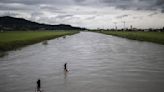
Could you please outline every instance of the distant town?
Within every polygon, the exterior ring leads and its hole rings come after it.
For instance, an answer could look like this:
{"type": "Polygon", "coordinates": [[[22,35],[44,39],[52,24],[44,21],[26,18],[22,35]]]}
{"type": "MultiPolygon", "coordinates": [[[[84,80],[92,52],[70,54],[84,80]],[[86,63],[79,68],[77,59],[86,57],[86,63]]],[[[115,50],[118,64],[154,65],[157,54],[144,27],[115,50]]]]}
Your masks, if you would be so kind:
{"type": "Polygon", "coordinates": [[[155,29],[155,28],[142,29],[136,28],[131,25],[129,28],[124,28],[118,29],[117,27],[110,29],[101,29],[99,28],[95,30],[90,30],[93,31],[131,31],[135,32],[139,31],[144,32],[164,32],[164,27],[162,28],[155,29]]]}

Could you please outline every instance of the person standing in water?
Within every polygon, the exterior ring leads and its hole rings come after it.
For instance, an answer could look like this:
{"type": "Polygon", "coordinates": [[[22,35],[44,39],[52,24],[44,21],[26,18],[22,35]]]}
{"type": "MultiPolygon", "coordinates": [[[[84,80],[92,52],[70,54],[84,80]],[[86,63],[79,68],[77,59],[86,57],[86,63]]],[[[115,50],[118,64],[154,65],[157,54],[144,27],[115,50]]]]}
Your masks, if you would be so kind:
{"type": "Polygon", "coordinates": [[[65,63],[64,65],[64,69],[67,73],[68,72],[67,65],[67,63],[65,63]]]}
{"type": "Polygon", "coordinates": [[[37,92],[41,92],[41,80],[39,78],[37,81],[37,92]]]}

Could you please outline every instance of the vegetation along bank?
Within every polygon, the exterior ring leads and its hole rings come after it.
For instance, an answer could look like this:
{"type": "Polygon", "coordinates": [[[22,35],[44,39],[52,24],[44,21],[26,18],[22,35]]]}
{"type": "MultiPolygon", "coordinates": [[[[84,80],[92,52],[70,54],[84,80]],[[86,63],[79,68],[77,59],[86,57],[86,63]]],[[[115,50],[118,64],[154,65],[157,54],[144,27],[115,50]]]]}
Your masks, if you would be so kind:
{"type": "Polygon", "coordinates": [[[48,40],[59,37],[67,35],[72,35],[76,33],[78,33],[78,31],[30,31],[26,32],[22,31],[18,31],[16,32],[1,32],[0,35],[0,52],[8,51],[9,50],[13,50],[23,46],[32,44],[43,41],[44,40],[48,40]]]}
{"type": "Polygon", "coordinates": [[[164,32],[120,32],[106,31],[102,31],[101,33],[109,35],[112,35],[116,36],[130,39],[135,40],[146,41],[160,44],[164,44],[164,32]]]}

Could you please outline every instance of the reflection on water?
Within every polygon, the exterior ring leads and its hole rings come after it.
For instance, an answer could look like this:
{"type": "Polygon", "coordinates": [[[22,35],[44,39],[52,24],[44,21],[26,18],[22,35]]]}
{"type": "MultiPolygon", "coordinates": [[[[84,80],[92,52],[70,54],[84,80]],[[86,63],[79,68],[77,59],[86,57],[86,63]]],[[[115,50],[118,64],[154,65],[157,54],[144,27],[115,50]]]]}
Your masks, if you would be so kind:
{"type": "Polygon", "coordinates": [[[48,45],[48,41],[46,40],[41,43],[44,45],[48,45]]]}
{"type": "Polygon", "coordinates": [[[68,72],[64,70],[64,79],[66,80],[68,72]]]}
{"type": "Polygon", "coordinates": [[[4,57],[5,56],[9,54],[6,52],[1,52],[0,50],[0,57],[4,57]]]}
{"type": "Polygon", "coordinates": [[[20,50],[16,51],[10,51],[8,55],[4,57],[0,58],[0,92],[35,92],[36,88],[36,81],[39,77],[42,82],[42,89],[46,92],[164,92],[164,87],[163,89],[164,81],[164,46],[156,44],[144,42],[129,40],[111,36],[96,33],[86,32],[81,32],[81,33],[71,36],[64,38],[60,38],[48,41],[48,45],[44,46],[41,43],[25,47],[20,50]],[[63,69],[64,62],[68,62],[68,68],[69,72],[64,72],[63,69]]]}

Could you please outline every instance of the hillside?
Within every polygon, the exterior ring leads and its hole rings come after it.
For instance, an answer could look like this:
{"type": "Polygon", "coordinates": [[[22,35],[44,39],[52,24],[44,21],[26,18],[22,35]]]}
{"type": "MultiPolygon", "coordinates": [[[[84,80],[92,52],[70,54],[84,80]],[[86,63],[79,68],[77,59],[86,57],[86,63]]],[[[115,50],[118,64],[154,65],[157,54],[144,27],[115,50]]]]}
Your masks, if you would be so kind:
{"type": "Polygon", "coordinates": [[[70,25],[61,24],[57,25],[41,24],[42,23],[33,22],[25,19],[19,18],[17,18],[6,16],[2,17],[0,17],[0,30],[4,30],[5,32],[5,30],[10,31],[25,30],[82,30],[85,28],[75,27],[74,27],[70,25]]]}

